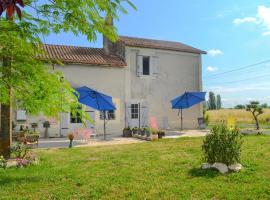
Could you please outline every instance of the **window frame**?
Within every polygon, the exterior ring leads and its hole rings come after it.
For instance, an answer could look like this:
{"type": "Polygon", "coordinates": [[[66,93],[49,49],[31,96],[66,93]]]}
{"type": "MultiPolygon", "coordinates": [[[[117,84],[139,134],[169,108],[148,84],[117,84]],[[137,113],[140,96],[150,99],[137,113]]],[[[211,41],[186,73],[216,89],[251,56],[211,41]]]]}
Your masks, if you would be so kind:
{"type": "Polygon", "coordinates": [[[131,119],[139,119],[139,104],[137,103],[133,103],[135,104],[131,104],[131,119]]]}
{"type": "MultiPolygon", "coordinates": [[[[109,111],[105,111],[105,119],[108,120],[112,121],[116,120],[116,111],[115,110],[111,110],[109,111]]],[[[102,110],[100,113],[100,118],[98,119],[103,120],[104,120],[104,113],[102,110]]]]}
{"type": "MultiPolygon", "coordinates": [[[[82,124],[83,122],[82,115],[81,117],[78,111],[76,114],[76,116],[73,116],[72,112],[70,112],[70,123],[73,124],[82,124]]],[[[82,106],[81,106],[79,107],[77,108],[81,110],[82,110],[82,106]]]]}
{"type": "Polygon", "coordinates": [[[150,76],[151,74],[151,57],[149,56],[142,56],[142,75],[145,76],[150,76]],[[149,67],[148,68],[146,71],[149,73],[145,73],[145,67],[149,67]],[[149,62],[147,63],[148,65],[149,66],[145,66],[146,62],[149,62]],[[146,60],[147,58],[147,61],[146,60]]]}

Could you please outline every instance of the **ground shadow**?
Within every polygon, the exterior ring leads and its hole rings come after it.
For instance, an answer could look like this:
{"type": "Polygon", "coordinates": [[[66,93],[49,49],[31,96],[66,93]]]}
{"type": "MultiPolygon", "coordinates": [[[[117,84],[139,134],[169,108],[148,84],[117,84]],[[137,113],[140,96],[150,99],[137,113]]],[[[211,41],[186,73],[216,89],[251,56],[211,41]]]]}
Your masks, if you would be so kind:
{"type": "Polygon", "coordinates": [[[32,183],[36,183],[40,181],[40,178],[35,176],[29,177],[13,177],[6,175],[2,176],[0,176],[0,185],[3,186],[7,184],[17,184],[32,183]]]}
{"type": "Polygon", "coordinates": [[[199,168],[194,168],[189,171],[189,175],[193,177],[201,177],[210,178],[214,178],[221,175],[220,174],[218,171],[217,171],[213,169],[204,169],[206,170],[199,168]]]}

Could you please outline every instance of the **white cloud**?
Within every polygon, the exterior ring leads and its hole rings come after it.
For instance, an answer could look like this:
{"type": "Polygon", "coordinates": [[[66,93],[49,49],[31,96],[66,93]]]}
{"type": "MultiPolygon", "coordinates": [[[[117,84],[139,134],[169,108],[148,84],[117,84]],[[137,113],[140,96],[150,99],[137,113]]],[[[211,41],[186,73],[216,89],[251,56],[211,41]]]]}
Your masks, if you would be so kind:
{"type": "Polygon", "coordinates": [[[218,68],[217,67],[209,66],[208,66],[206,70],[209,72],[213,72],[218,71],[218,68]]]}
{"type": "Polygon", "coordinates": [[[212,49],[207,52],[209,56],[213,57],[221,55],[223,55],[223,52],[221,50],[217,49],[212,49]]]}
{"type": "Polygon", "coordinates": [[[270,7],[268,8],[264,6],[260,6],[259,5],[258,10],[257,16],[263,25],[266,29],[266,31],[262,33],[263,36],[267,36],[270,35],[270,7]]]}
{"type": "Polygon", "coordinates": [[[263,30],[262,35],[265,36],[270,36],[270,7],[268,7],[261,5],[262,6],[258,6],[257,10],[257,14],[255,16],[251,17],[237,18],[233,20],[233,22],[235,25],[239,25],[245,23],[251,23],[259,25],[263,30]]]}
{"type": "Polygon", "coordinates": [[[246,17],[242,18],[238,18],[234,19],[233,23],[236,25],[239,25],[243,23],[258,23],[258,19],[254,17],[246,17]]]}

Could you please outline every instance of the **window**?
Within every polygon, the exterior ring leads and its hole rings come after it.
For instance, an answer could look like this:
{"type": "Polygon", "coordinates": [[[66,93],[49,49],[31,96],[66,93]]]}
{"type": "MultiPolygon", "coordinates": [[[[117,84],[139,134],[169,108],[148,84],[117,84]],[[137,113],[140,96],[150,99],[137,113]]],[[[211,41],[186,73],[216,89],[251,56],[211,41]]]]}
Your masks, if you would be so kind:
{"type": "MultiPolygon", "coordinates": [[[[115,120],[116,118],[115,110],[110,110],[112,111],[105,111],[105,113],[106,118],[105,119],[110,120],[115,120]]],[[[104,120],[104,113],[104,112],[100,112],[100,120],[104,120]]]]}
{"type": "MultiPolygon", "coordinates": [[[[80,113],[78,112],[76,113],[70,113],[70,122],[75,124],[78,123],[82,123],[82,119],[80,113]]],[[[81,106],[77,109],[81,110],[83,108],[81,106]]]]}
{"type": "Polygon", "coordinates": [[[138,119],[139,117],[139,105],[137,104],[131,104],[131,119],[138,119]]]}
{"type": "Polygon", "coordinates": [[[143,56],[143,75],[150,75],[150,57],[148,56],[143,56]]]}

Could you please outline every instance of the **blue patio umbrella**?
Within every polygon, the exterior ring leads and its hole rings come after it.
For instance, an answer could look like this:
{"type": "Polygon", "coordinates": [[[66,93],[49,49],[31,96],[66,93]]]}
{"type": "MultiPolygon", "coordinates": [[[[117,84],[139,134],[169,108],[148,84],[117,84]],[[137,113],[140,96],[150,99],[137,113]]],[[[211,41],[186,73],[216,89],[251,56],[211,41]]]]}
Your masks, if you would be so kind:
{"type": "Polygon", "coordinates": [[[185,92],[184,94],[178,97],[177,97],[171,101],[172,107],[172,109],[179,109],[181,112],[181,131],[183,128],[183,117],[182,110],[185,109],[189,108],[206,100],[205,99],[206,92],[185,92]]]}
{"type": "Polygon", "coordinates": [[[106,125],[105,121],[106,119],[105,115],[106,111],[109,111],[116,110],[116,108],[112,101],[112,97],[104,94],[92,89],[85,86],[78,88],[75,90],[79,93],[78,100],[80,103],[88,106],[99,111],[102,111],[104,116],[104,139],[106,139],[106,125]]]}

